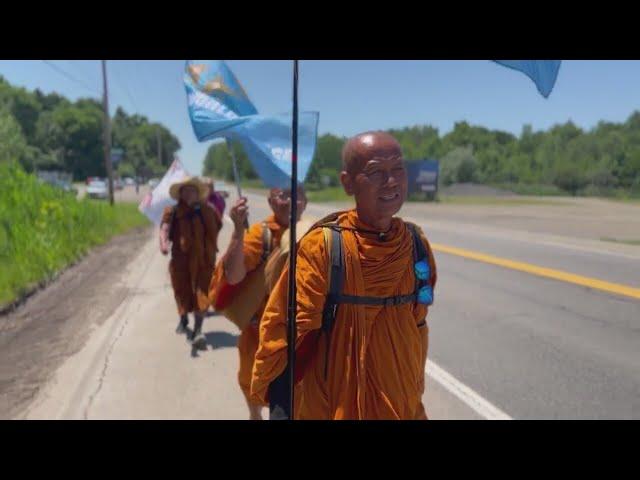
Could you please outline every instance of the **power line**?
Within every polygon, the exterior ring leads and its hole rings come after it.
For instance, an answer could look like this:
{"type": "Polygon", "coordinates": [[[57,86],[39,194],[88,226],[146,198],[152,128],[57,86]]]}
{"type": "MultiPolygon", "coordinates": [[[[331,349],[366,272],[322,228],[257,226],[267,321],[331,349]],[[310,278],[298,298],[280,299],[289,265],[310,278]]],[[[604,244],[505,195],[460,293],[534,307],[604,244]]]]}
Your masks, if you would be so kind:
{"type": "Polygon", "coordinates": [[[139,108],[134,100],[132,95],[128,87],[127,83],[122,81],[122,77],[112,68],[112,72],[115,74],[118,85],[121,90],[124,90],[132,105],[137,112],[140,112],[139,108]]]}
{"type": "Polygon", "coordinates": [[[96,90],[100,90],[99,66],[100,62],[98,61],[89,61],[67,60],[64,62],[71,67],[71,73],[75,73],[78,78],[83,80],[90,85],[94,85],[96,90]],[[88,65],[86,64],[89,62],[93,62],[88,65]]]}
{"type": "Polygon", "coordinates": [[[47,60],[41,60],[46,64],[70,80],[88,90],[92,93],[100,96],[100,93],[99,93],[91,87],[86,84],[82,81],[70,74],[53,63],[47,60]]]}

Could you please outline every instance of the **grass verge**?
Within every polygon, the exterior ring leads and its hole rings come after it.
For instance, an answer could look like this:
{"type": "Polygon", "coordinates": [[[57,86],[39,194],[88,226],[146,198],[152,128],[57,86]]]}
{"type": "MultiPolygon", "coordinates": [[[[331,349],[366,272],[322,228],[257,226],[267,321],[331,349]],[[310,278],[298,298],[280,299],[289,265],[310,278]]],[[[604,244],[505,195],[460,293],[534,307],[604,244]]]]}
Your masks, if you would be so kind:
{"type": "Polygon", "coordinates": [[[120,203],[111,207],[106,201],[80,200],[56,188],[42,183],[34,176],[26,173],[15,163],[0,163],[0,266],[0,309],[24,296],[38,286],[53,278],[57,273],[83,256],[93,247],[105,243],[114,236],[150,223],[138,210],[136,204],[120,203]]]}

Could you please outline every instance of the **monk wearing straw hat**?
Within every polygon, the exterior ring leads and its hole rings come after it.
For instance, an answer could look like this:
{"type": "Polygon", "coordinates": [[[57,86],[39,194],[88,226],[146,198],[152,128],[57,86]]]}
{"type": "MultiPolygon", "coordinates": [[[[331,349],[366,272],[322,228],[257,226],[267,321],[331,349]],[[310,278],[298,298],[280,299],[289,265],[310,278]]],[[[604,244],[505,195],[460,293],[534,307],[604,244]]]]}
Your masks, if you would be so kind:
{"type": "Polygon", "coordinates": [[[177,201],[177,205],[165,208],[160,227],[160,251],[166,256],[169,252],[169,246],[171,242],[171,258],[169,269],[177,307],[180,318],[176,333],[188,333],[188,337],[194,347],[202,349],[206,347],[206,340],[202,333],[203,317],[209,306],[208,291],[210,281],[215,264],[217,251],[217,242],[220,226],[216,212],[204,201],[208,191],[207,186],[196,177],[189,177],[170,186],[170,196],[177,201]],[[188,332],[188,313],[193,313],[195,318],[194,331],[188,332]]]}

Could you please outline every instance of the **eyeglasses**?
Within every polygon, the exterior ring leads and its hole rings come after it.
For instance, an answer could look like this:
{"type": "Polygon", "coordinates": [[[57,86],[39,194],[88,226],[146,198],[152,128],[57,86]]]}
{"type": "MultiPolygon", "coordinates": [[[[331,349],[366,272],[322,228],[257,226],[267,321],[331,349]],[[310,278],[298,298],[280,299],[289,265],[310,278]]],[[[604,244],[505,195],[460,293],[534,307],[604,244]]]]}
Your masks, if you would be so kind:
{"type": "Polygon", "coordinates": [[[392,175],[394,179],[401,181],[406,177],[406,170],[404,166],[396,166],[389,170],[381,169],[377,169],[373,171],[369,172],[363,172],[359,175],[363,175],[368,181],[377,186],[381,186],[387,183],[392,175]]]}

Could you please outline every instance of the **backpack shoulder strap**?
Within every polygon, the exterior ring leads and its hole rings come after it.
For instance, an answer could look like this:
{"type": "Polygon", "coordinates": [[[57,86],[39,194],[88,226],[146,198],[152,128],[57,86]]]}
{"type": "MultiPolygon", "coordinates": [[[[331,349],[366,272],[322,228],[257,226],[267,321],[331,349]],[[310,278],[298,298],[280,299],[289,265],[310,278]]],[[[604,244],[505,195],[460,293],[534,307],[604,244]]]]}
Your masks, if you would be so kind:
{"type": "Polygon", "coordinates": [[[329,254],[328,271],[328,289],[322,316],[321,331],[326,334],[325,368],[324,373],[326,380],[328,369],[328,355],[330,348],[330,342],[332,329],[336,318],[339,298],[342,292],[344,280],[344,264],[342,238],[340,230],[329,225],[322,225],[326,250],[329,254]]]}
{"type": "Polygon", "coordinates": [[[410,231],[412,235],[413,239],[413,244],[414,262],[417,262],[428,257],[428,254],[421,237],[415,224],[409,222],[405,222],[410,231]]]}

